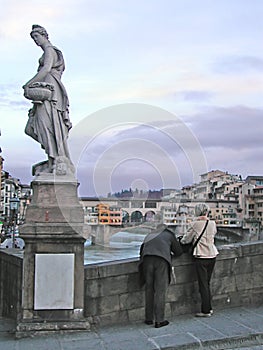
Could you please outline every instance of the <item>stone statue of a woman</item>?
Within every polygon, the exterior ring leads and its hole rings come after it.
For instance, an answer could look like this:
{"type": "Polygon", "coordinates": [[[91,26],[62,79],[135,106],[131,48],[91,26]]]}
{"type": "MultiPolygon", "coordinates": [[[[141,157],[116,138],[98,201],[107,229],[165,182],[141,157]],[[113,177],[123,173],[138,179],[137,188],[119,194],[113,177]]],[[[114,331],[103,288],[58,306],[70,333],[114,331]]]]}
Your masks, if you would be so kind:
{"type": "Polygon", "coordinates": [[[68,134],[71,127],[71,123],[69,119],[69,113],[68,109],[69,105],[67,93],[64,86],[61,81],[61,77],[65,67],[62,52],[52,45],[48,38],[47,30],[39,25],[33,25],[32,30],[30,34],[35,43],[43,49],[43,54],[39,60],[39,66],[36,75],[32,78],[23,86],[24,92],[24,96],[33,101],[33,107],[29,111],[29,118],[24,132],[40,143],[48,157],[47,161],[36,164],[33,168],[33,174],[38,175],[42,173],[56,173],[57,175],[70,174],[74,173],[74,168],[70,158],[67,142],[68,134]]]}

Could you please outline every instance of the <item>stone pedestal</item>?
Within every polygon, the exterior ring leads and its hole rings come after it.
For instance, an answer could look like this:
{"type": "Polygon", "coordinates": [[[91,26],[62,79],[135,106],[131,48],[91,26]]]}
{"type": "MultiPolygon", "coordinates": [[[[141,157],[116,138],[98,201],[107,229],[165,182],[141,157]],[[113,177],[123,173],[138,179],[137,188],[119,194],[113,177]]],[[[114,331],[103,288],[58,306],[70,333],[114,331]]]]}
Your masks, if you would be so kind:
{"type": "Polygon", "coordinates": [[[78,200],[77,191],[78,184],[75,180],[62,177],[58,179],[44,179],[40,177],[31,183],[33,190],[33,196],[32,201],[27,210],[25,222],[20,231],[21,236],[25,241],[25,246],[23,268],[23,283],[21,315],[19,317],[16,332],[17,338],[50,332],[83,330],[89,328],[83,317],[84,299],[84,239],[82,235],[84,216],[83,209],[78,200]]]}

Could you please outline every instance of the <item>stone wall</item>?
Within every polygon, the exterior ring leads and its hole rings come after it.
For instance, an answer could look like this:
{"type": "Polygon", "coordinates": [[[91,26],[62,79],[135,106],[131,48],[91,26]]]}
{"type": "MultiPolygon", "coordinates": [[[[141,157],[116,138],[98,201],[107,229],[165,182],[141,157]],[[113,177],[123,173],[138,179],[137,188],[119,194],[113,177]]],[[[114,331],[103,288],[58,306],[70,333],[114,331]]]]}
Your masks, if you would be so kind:
{"type": "Polygon", "coordinates": [[[0,252],[0,317],[7,317],[11,318],[16,319],[21,310],[22,292],[22,280],[23,258],[23,253],[16,249],[1,249],[0,252]]]}
{"type": "MultiPolygon", "coordinates": [[[[91,323],[108,324],[144,320],[144,290],[139,287],[138,264],[138,259],[129,260],[85,266],[85,315],[91,323]]],[[[256,305],[263,302],[263,272],[262,268],[263,258],[263,241],[255,243],[241,243],[228,246],[220,247],[220,251],[211,283],[214,309],[245,305],[256,305]]],[[[168,289],[166,307],[166,317],[199,311],[200,302],[195,272],[190,258],[185,254],[173,262],[176,281],[173,279],[168,289]]]]}
{"type": "MultiPolygon", "coordinates": [[[[85,266],[84,297],[85,316],[91,323],[110,324],[144,320],[144,290],[139,287],[138,264],[138,258],[107,263],[94,264],[85,266]]],[[[213,307],[217,309],[246,305],[256,305],[263,302],[263,272],[262,268],[263,258],[263,241],[250,243],[241,243],[229,246],[221,247],[212,279],[213,307]]],[[[190,258],[185,254],[173,262],[176,280],[173,279],[167,293],[166,313],[167,319],[171,316],[199,311],[199,294],[194,269],[190,258]]],[[[16,319],[21,307],[22,285],[22,253],[2,249],[0,253],[0,316],[8,317],[16,319]]]]}

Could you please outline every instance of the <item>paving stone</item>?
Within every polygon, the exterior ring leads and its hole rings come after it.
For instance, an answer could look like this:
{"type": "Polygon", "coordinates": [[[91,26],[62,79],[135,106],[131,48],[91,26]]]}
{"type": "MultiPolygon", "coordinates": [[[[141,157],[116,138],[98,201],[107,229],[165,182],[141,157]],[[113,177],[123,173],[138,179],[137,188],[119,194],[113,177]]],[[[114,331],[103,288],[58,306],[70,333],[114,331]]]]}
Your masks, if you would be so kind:
{"type": "Polygon", "coordinates": [[[140,349],[147,350],[195,350],[199,349],[208,350],[239,350],[259,350],[263,349],[263,328],[262,324],[263,314],[263,305],[258,307],[244,307],[215,311],[213,317],[204,319],[196,318],[191,315],[178,316],[170,320],[170,324],[168,326],[156,329],[153,325],[149,326],[145,325],[142,321],[129,323],[125,322],[119,325],[100,327],[94,327],[89,331],[70,333],[61,333],[37,336],[30,338],[15,339],[14,330],[14,322],[4,319],[0,319],[0,350],[72,350],[136,350],[140,349]]]}

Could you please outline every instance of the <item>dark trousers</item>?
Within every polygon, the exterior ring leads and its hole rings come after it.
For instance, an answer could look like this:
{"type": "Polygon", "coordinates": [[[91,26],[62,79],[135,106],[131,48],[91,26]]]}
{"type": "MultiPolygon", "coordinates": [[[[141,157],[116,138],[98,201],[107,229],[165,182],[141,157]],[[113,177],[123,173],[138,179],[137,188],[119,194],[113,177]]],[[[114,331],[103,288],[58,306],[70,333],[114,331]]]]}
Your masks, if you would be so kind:
{"type": "Polygon", "coordinates": [[[145,319],[149,321],[155,319],[155,322],[160,322],[164,321],[165,307],[165,300],[166,292],[169,282],[169,265],[167,261],[160,257],[156,256],[145,256],[143,260],[143,267],[145,282],[145,319]]]}
{"type": "Polygon", "coordinates": [[[200,297],[201,295],[201,312],[204,313],[209,313],[211,309],[212,311],[211,299],[210,282],[213,270],[214,270],[215,262],[216,262],[216,258],[195,258],[195,264],[197,275],[199,287],[200,297]]]}

